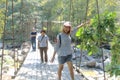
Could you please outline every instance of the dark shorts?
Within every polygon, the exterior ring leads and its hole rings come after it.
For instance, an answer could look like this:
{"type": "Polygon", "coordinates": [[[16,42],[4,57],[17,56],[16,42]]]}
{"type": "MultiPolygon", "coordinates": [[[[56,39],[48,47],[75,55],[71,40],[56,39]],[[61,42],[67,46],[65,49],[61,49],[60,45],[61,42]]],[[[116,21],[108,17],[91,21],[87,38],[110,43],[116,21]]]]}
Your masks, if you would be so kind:
{"type": "Polygon", "coordinates": [[[69,61],[73,62],[72,61],[72,55],[68,55],[66,56],[58,56],[58,60],[59,64],[63,64],[69,61]]]}

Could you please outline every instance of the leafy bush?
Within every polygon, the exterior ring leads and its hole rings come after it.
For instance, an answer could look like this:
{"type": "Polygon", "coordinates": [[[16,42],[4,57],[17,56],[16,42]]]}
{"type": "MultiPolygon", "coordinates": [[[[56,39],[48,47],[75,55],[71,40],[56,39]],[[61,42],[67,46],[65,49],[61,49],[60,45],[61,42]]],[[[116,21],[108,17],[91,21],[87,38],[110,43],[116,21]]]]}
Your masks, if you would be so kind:
{"type": "Polygon", "coordinates": [[[109,44],[111,49],[112,55],[111,53],[112,59],[111,59],[112,61],[110,65],[111,71],[110,70],[111,75],[115,74],[116,75],[120,75],[120,59],[119,61],[120,57],[120,48],[119,50],[120,46],[120,39],[119,41],[120,36],[117,35],[120,35],[120,29],[117,29],[119,28],[115,26],[115,22],[116,14],[115,12],[106,12],[102,14],[100,14],[100,19],[99,19],[97,14],[94,18],[91,19],[91,23],[87,28],[87,24],[85,27],[80,28],[76,34],[77,37],[81,40],[81,44],[79,46],[81,49],[86,50],[88,51],[88,55],[93,55],[91,54],[96,53],[98,52],[100,48],[104,48],[104,44],[109,44]]]}

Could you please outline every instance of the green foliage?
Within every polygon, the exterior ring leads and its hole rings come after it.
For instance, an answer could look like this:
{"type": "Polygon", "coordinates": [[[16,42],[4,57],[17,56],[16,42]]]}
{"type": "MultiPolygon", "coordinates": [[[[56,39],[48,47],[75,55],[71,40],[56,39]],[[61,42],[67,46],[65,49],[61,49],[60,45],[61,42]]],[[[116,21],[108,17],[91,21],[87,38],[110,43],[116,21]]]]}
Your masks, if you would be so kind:
{"type": "Polygon", "coordinates": [[[0,38],[1,40],[3,33],[2,35],[4,28],[4,18],[5,20],[4,12],[4,8],[0,8],[0,38]]]}
{"type": "MultiPolygon", "coordinates": [[[[111,75],[115,75],[113,74],[117,75],[120,75],[120,59],[119,61],[120,57],[120,43],[119,45],[120,41],[119,36],[117,37],[118,36],[114,36],[111,43],[112,51],[112,57],[111,68],[111,72],[110,70],[111,75]]],[[[120,35],[120,34],[119,33],[119,35],[120,35]]]]}
{"type": "Polygon", "coordinates": [[[110,72],[112,76],[113,75],[120,75],[120,59],[119,61],[120,57],[120,39],[119,41],[120,35],[119,37],[120,33],[120,29],[119,27],[115,27],[115,23],[116,13],[114,12],[106,12],[100,15],[100,22],[99,22],[97,14],[94,18],[91,19],[91,25],[90,23],[89,27],[85,28],[87,27],[79,29],[77,33],[76,34],[77,37],[82,40],[81,45],[79,47],[84,50],[87,50],[88,51],[88,55],[93,55],[91,54],[96,53],[98,52],[100,47],[101,47],[103,43],[109,43],[111,46],[112,55],[111,53],[112,59],[111,59],[112,61],[109,68],[111,68],[110,72]]]}
{"type": "Polygon", "coordinates": [[[114,74],[116,76],[120,75],[120,65],[116,64],[118,65],[112,65],[112,67],[110,71],[112,77],[114,74]]]}

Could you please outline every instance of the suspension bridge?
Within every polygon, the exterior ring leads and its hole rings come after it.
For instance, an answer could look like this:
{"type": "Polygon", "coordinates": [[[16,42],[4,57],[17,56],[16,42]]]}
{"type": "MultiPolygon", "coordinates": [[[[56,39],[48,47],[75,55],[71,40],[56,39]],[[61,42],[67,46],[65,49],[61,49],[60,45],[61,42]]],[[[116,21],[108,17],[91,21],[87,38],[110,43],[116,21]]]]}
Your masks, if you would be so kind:
{"type": "MultiPolygon", "coordinates": [[[[15,80],[57,80],[57,73],[58,63],[56,58],[55,60],[52,64],[51,62],[45,63],[41,63],[40,59],[39,50],[35,50],[37,51],[30,51],[27,56],[25,61],[24,62],[24,63],[21,68],[17,74],[15,78],[15,80]]],[[[69,75],[69,71],[67,67],[67,65],[65,65],[64,68],[62,76],[62,80],[71,80],[69,75]]],[[[49,61],[51,57],[53,52],[53,47],[49,42],[48,55],[48,59],[49,61]]],[[[75,80],[83,80],[83,77],[75,71],[74,70],[75,74],[75,80]]]]}
{"type": "MultiPolygon", "coordinates": [[[[54,62],[52,64],[50,61],[51,58],[53,53],[54,48],[54,44],[51,44],[50,40],[48,46],[49,44],[47,55],[48,53],[48,63],[41,63],[40,54],[39,50],[37,47],[36,51],[31,50],[31,47],[28,47],[27,44],[23,44],[28,48],[30,49],[26,52],[28,52],[23,62],[19,68],[18,70],[16,67],[16,65],[14,65],[13,69],[10,70],[9,73],[8,73],[4,76],[2,76],[2,80],[58,80],[57,77],[58,64],[57,59],[57,55],[54,62]],[[16,69],[16,74],[15,72],[16,69]]],[[[74,72],[75,80],[93,80],[97,79],[100,80],[104,78],[103,75],[103,71],[101,76],[97,71],[97,70],[84,68],[84,66],[80,68],[78,67],[79,63],[78,62],[79,60],[78,61],[74,60],[73,63],[74,72]]],[[[69,71],[67,65],[68,64],[65,64],[62,74],[62,80],[71,80],[69,71]]],[[[78,55],[81,53],[76,54],[78,55]]],[[[36,42],[38,42],[37,39],[36,42]]],[[[81,58],[77,58],[79,59],[81,58]]],[[[83,57],[84,59],[84,56],[83,57]]]]}
{"type": "MultiPolygon", "coordinates": [[[[38,33],[41,29],[45,28],[50,39],[49,44],[48,57],[50,61],[53,52],[54,42],[53,44],[54,39],[60,30],[63,25],[61,24],[65,21],[71,21],[73,26],[75,26],[83,22],[85,22],[89,19],[92,19],[92,23],[89,25],[85,25],[78,35],[77,39],[76,40],[75,38],[73,43],[77,44],[82,45],[81,49],[77,50],[79,51],[77,55],[73,54],[74,58],[73,59],[73,65],[75,76],[75,80],[120,80],[119,76],[117,79],[115,75],[119,75],[119,65],[120,64],[119,57],[120,59],[119,51],[120,53],[119,46],[120,48],[119,41],[120,34],[119,21],[120,21],[119,16],[120,10],[119,6],[120,2],[119,0],[1,0],[0,3],[0,60],[1,58],[0,65],[0,80],[57,80],[57,70],[58,68],[57,55],[54,62],[52,63],[50,62],[41,64],[40,58],[40,54],[39,50],[33,51],[31,50],[30,33],[31,32],[33,27],[35,27],[38,33]],[[110,61],[113,62],[109,64],[111,70],[106,71],[106,66],[105,62],[110,62],[110,61]],[[93,56],[89,56],[88,53],[83,53],[85,52],[81,50],[84,46],[85,50],[90,50],[90,54],[93,56]],[[104,44],[106,44],[109,49],[105,50],[104,44]],[[109,53],[113,55],[108,56],[107,54],[107,60],[106,58],[106,54],[109,53]],[[95,60],[89,64],[86,63],[92,60],[95,60]],[[96,52],[94,53],[99,52],[95,55],[92,53],[96,52]],[[108,72],[112,74],[112,79],[109,73],[108,72]],[[111,12],[114,12],[115,10],[116,14],[111,12]],[[115,44],[110,44],[108,43],[113,43],[115,44]],[[112,57],[112,61],[110,59],[112,57]],[[101,50],[101,52],[98,51],[101,50]]],[[[66,64],[65,64],[62,77],[62,80],[71,80],[69,74],[70,76],[69,71],[66,64]]]]}

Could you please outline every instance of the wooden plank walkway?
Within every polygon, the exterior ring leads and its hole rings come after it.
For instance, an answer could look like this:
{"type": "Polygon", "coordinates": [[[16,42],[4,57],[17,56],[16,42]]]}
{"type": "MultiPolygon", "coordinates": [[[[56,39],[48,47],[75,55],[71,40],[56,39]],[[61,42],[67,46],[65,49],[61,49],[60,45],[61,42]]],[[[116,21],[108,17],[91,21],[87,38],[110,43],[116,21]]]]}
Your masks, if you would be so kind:
{"type": "MultiPolygon", "coordinates": [[[[21,68],[17,74],[15,78],[15,80],[58,80],[57,77],[57,67],[58,69],[57,55],[54,62],[52,63],[48,62],[47,64],[40,63],[40,59],[39,50],[35,51],[34,52],[32,51],[29,52],[26,59],[23,64],[21,68]]],[[[71,80],[70,77],[69,71],[66,64],[65,64],[62,74],[62,80],[71,80]]],[[[49,61],[51,57],[53,52],[53,48],[51,44],[49,43],[48,55],[48,59],[49,61]]],[[[75,80],[83,80],[83,77],[75,71],[74,70],[75,74],[75,80]]]]}

